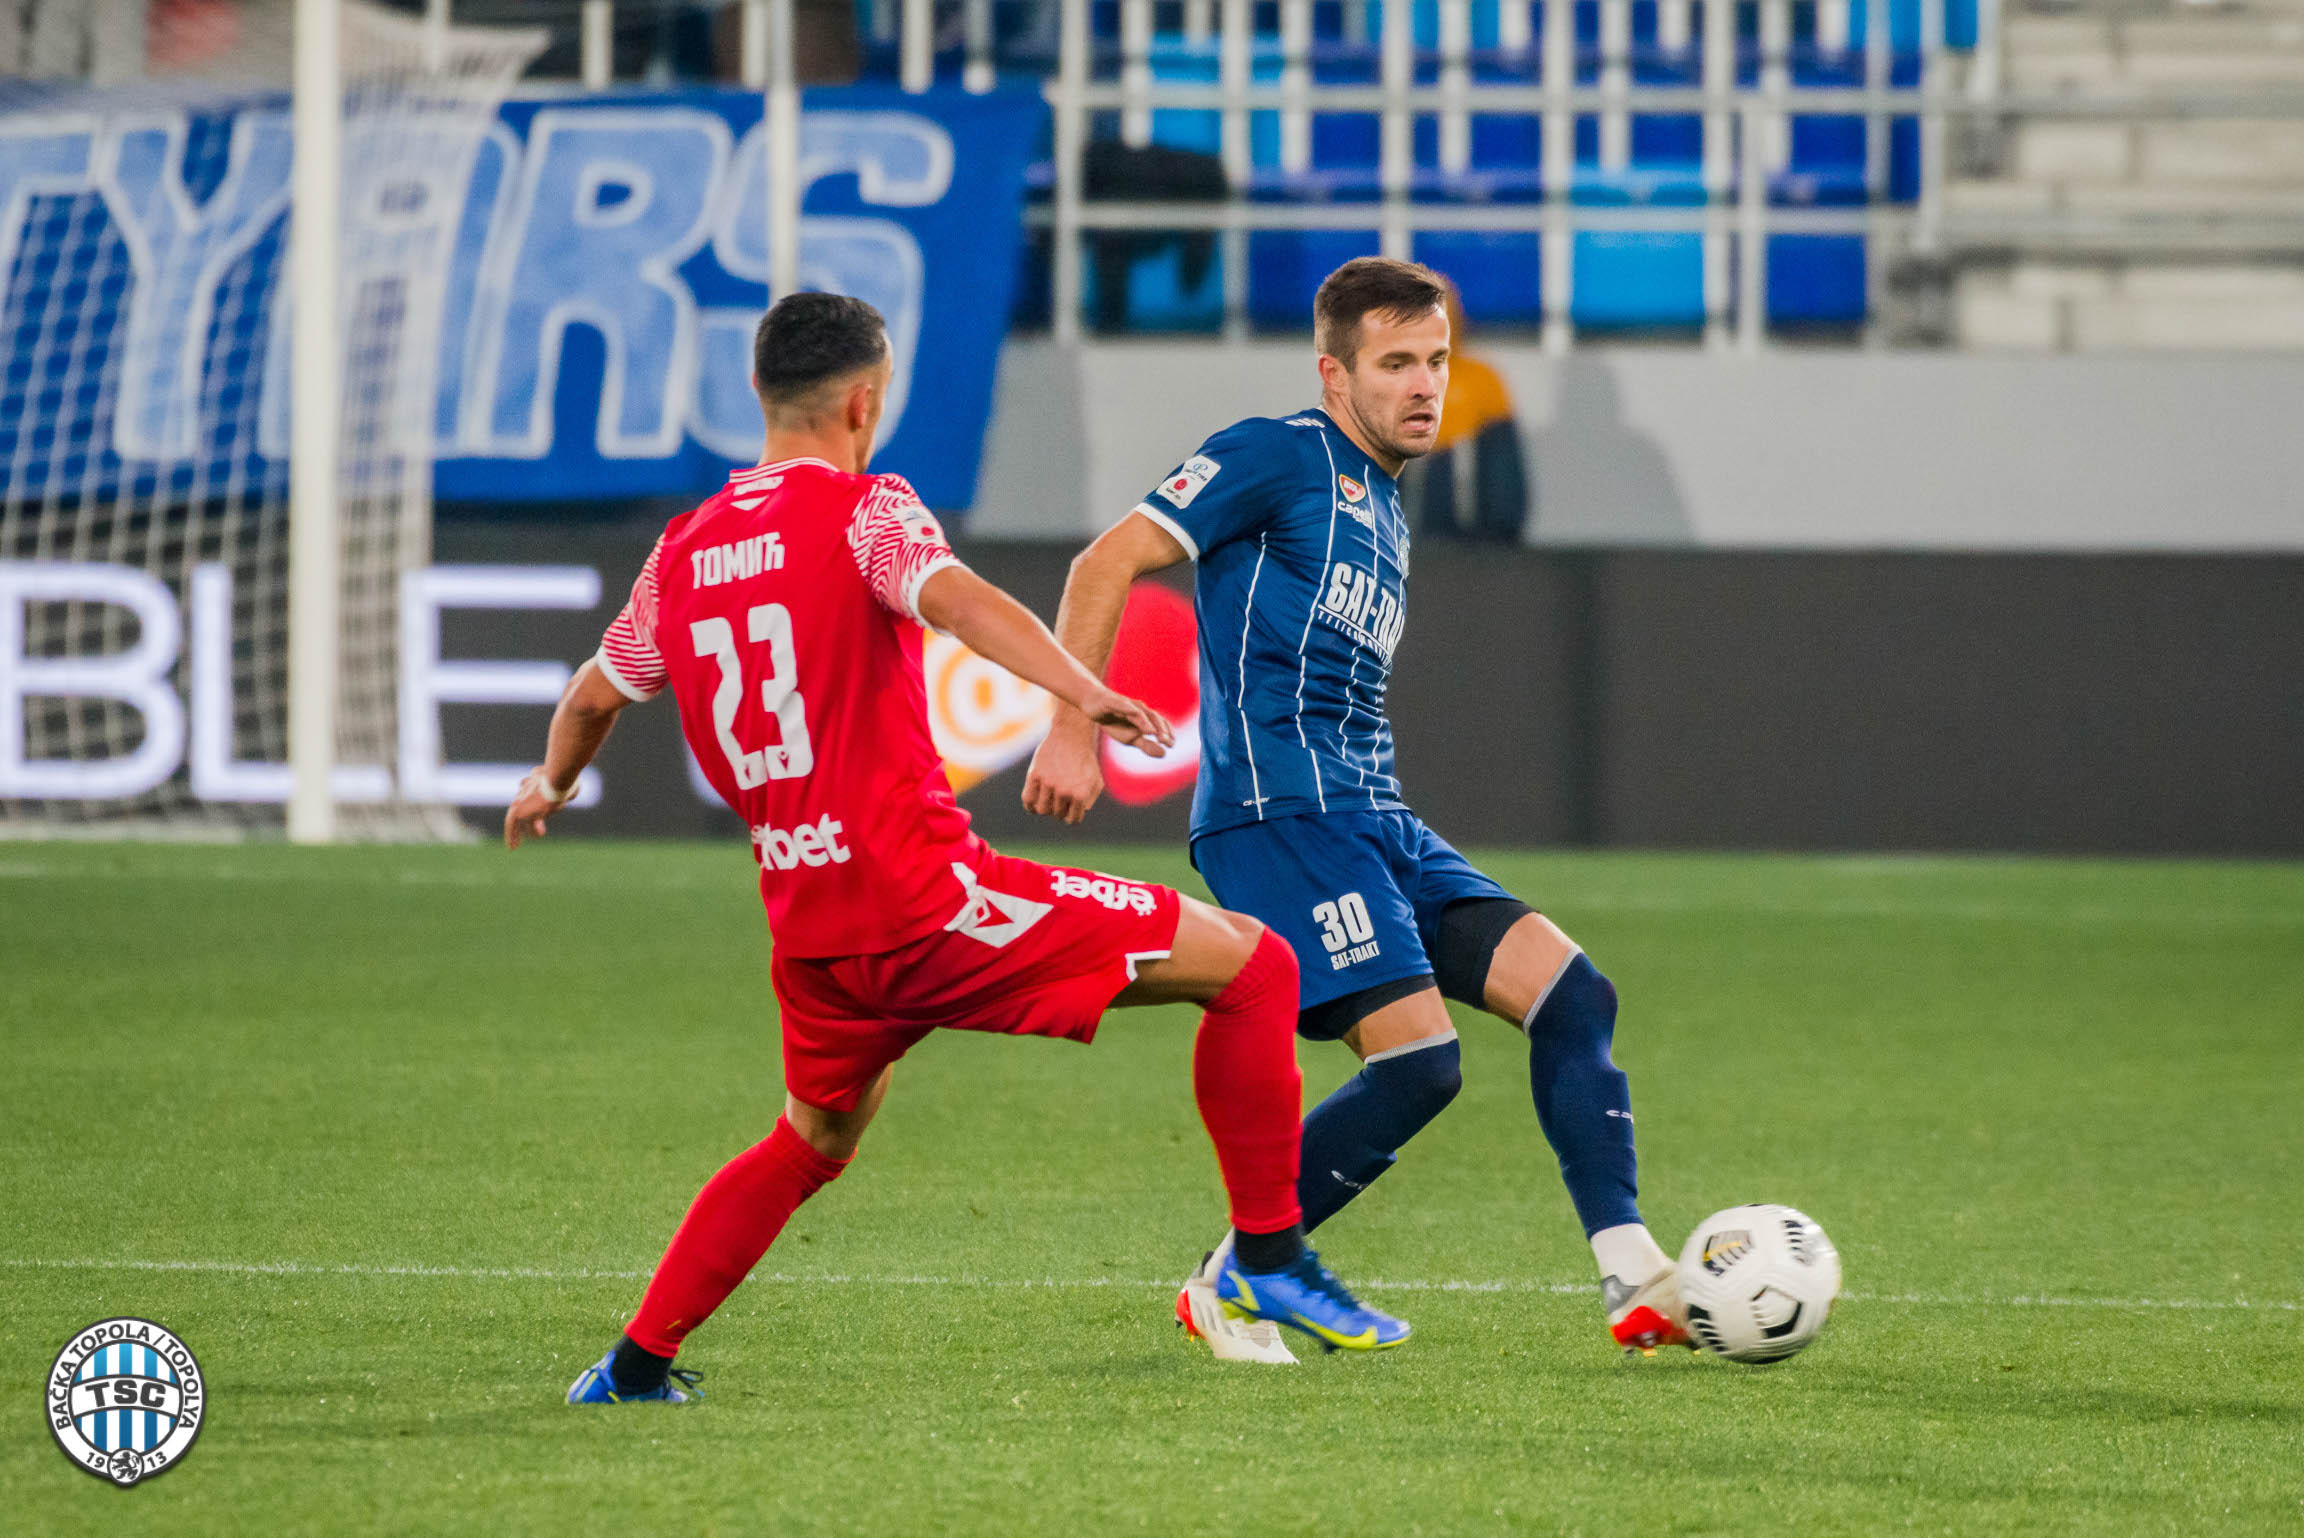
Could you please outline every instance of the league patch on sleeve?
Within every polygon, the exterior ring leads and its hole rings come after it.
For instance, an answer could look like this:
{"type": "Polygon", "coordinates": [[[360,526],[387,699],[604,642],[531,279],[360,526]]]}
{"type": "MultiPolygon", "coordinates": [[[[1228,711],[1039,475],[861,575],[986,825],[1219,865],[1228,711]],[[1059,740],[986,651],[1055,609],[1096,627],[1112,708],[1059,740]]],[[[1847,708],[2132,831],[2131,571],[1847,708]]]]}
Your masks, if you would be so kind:
{"type": "Polygon", "coordinates": [[[1186,508],[1221,468],[1218,462],[1205,456],[1195,454],[1158,488],[1158,495],[1179,509],[1186,508]]]}

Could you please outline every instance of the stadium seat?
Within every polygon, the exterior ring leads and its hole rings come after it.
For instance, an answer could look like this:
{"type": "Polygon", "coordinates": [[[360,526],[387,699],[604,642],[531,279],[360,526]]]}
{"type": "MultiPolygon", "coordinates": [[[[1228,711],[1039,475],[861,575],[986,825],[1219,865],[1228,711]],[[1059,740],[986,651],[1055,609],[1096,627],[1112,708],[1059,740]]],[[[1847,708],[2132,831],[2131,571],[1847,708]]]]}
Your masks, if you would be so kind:
{"type": "MultiPolygon", "coordinates": [[[[1439,115],[1423,113],[1413,125],[1409,199],[1417,205],[1524,206],[1562,195],[1581,207],[1698,207],[1705,202],[1702,117],[1692,113],[1632,113],[1626,163],[1602,166],[1598,116],[1579,116],[1573,185],[1548,189],[1542,176],[1543,124],[1534,113],[1471,113],[1468,162],[1458,171],[1441,167],[1439,115]]],[[[1702,237],[1693,233],[1581,231],[1577,240],[1571,313],[1581,326],[1682,328],[1703,321],[1702,237]]],[[[1280,113],[1262,109],[1249,114],[1250,176],[1238,195],[1259,205],[1374,204],[1381,200],[1382,119],[1371,111],[1320,111],[1314,94],[1306,164],[1282,165],[1280,113]]],[[[1770,320],[1785,324],[1844,324],[1863,319],[1868,299],[1863,235],[1772,232],[1765,257],[1770,320]]],[[[1532,230],[1421,231],[1413,249],[1456,280],[1474,321],[1520,325],[1540,321],[1540,239],[1532,230]]],[[[1248,241],[1247,316],[1259,328],[1304,326],[1319,278],[1340,260],[1379,247],[1374,209],[1367,230],[1255,230],[1248,241]]],[[[1870,199],[1865,115],[1799,114],[1789,122],[1789,162],[1769,175],[1764,195],[1773,208],[1862,208],[1870,199]]],[[[1224,288],[1221,260],[1194,286],[1174,250],[1147,254],[1132,267],[1126,316],[1134,330],[1204,330],[1220,325],[1224,288]]],[[[1362,25],[1348,32],[1346,4],[1316,0],[1308,67],[1315,86],[1376,84],[1381,78],[1380,7],[1357,0],[1362,25]]],[[[1849,5],[1845,47],[1819,43],[1814,6],[1796,8],[1789,71],[1797,89],[1861,89],[1867,76],[1865,0],[1838,0],[1849,5]]],[[[1634,0],[1629,65],[1634,86],[1690,85],[1701,80],[1700,28],[1684,47],[1662,46],[1655,0],[1634,0]]],[[[1535,83],[1541,79],[1542,3],[1532,7],[1533,48],[1510,54],[1498,47],[1498,6],[1476,4],[1467,66],[1476,83],[1535,83]]],[[[1156,35],[1148,59],[1156,81],[1214,83],[1220,76],[1219,40],[1156,35]]],[[[1223,149],[1220,112],[1156,108],[1150,129],[1153,143],[1214,155],[1223,149]]],[[[1891,87],[1913,90],[1919,82],[1919,0],[1890,0],[1891,87]]],[[[1889,119],[1887,199],[1909,202],[1918,192],[1918,121],[1907,114],[1889,119]]],[[[1576,82],[1589,87],[1601,78],[1598,0],[1564,0],[1576,6],[1576,82]]],[[[1439,79],[1437,3],[1419,0],[1413,11],[1416,79],[1439,79]]],[[[1118,74],[1119,5],[1098,0],[1095,68],[1100,79],[1118,74]]],[[[1283,68],[1279,38],[1269,29],[1254,38],[1250,69],[1257,82],[1277,81],[1283,68]]],[[[1956,47],[1974,40],[1977,0],[1946,0],[1947,39],[1956,47]]],[[[1737,49],[1738,78],[1749,86],[1760,79],[1759,43],[1747,15],[1737,49]]],[[[1098,117],[1100,134],[1118,130],[1116,113],[1098,117]]],[[[1260,7],[1259,22],[1270,29],[1278,18],[1260,7]]]]}

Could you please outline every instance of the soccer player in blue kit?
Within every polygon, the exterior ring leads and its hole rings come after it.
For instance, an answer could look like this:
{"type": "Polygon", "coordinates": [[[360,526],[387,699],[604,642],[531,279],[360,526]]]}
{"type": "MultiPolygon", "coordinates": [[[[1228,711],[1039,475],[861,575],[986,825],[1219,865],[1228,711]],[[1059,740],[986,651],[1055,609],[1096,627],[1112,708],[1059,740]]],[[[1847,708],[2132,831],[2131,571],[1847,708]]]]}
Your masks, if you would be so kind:
{"type": "MultiPolygon", "coordinates": [[[[1488,1010],[1526,1033],[1535,1110],[1596,1257],[1611,1337],[1628,1351],[1688,1341],[1673,1266],[1640,1219],[1627,1080],[1610,1058],[1618,1001],[1610,983],[1559,928],[1479,871],[1407,809],[1396,777],[1384,695],[1403,624],[1410,549],[1395,476],[1437,441],[1451,346],[1442,279],[1419,264],[1362,257],[1331,273],[1314,302],[1322,405],[1280,418],[1250,418],[1216,434],[1074,561],[1056,626],[1059,639],[1101,677],[1134,579],[1189,559],[1196,562],[1203,757],[1192,812],[1191,857],[1221,904],[1254,915],[1289,941],[1301,960],[1300,1035],[1347,1043],[1364,1067],[1305,1119],[1298,1195],[1307,1232],[1336,1213],[1394,1163],[1397,1153],[1460,1089],[1459,1044],[1443,999],[1488,1010]]],[[[1032,762],[1023,799],[1031,811],[1078,823],[1103,789],[1093,724],[1064,707],[1032,762]]],[[[1215,1286],[1231,1260],[1229,1238],[1192,1274],[1178,1300],[1178,1319],[1225,1360],[1293,1361],[1271,1325],[1229,1316],[1215,1286]]]]}

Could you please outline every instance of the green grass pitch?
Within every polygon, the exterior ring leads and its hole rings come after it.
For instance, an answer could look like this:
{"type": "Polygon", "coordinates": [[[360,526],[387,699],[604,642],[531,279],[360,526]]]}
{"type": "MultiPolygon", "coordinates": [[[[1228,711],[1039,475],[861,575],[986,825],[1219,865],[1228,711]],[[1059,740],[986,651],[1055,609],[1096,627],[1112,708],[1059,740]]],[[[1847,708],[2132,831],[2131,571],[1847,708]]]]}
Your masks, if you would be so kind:
{"type": "MultiPolygon", "coordinates": [[[[1668,1246],[1717,1206],[1782,1199],[1814,1213],[1843,1249],[1849,1294],[1817,1346],[1759,1371],[1680,1354],[1625,1361],[1604,1340],[1590,1262],[1528,1104],[1523,1048],[1507,1026],[1466,1016],[1464,1096],[1320,1242],[1339,1272],[1418,1327],[1402,1351],[1278,1370],[1217,1366],[1173,1328],[1171,1285],[1223,1226],[1213,1161],[1188,1100],[1189,1011],[1115,1015],[1094,1048],[946,1036],[914,1053],[852,1171],[810,1207],[688,1351],[711,1397],[700,1409],[569,1410],[561,1393],[612,1338],[694,1188],[770,1125],[781,1098],[765,939],[742,848],[548,843],[530,850],[0,845],[0,1527],[23,1533],[1768,1533],[2300,1533],[2304,1512],[2304,866],[1492,854],[1490,868],[1580,938],[1624,994],[1617,1056],[1633,1078],[1647,1216],[1668,1246]],[[179,1468],[124,1493],[71,1470],[43,1428],[39,1380],[76,1327],[116,1312],[154,1317],[190,1341],[211,1380],[208,1429],[179,1468]]],[[[1191,884],[1178,851],[1099,850],[1107,869],[1191,884]]],[[[1305,1046],[1308,1096],[1345,1076],[1342,1048],[1305,1046]]]]}

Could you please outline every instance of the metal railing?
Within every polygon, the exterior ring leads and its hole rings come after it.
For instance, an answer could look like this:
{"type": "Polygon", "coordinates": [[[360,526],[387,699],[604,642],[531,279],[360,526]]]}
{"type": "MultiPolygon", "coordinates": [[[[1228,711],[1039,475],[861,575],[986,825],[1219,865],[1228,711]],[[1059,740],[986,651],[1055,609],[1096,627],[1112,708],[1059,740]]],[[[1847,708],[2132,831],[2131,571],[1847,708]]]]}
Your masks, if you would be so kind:
{"type": "MultiPolygon", "coordinates": [[[[1278,33],[1253,35],[1253,0],[1218,0],[1218,83],[1160,81],[1152,68],[1153,0],[1122,0],[1117,79],[1091,79],[1090,0],[1063,0],[1060,67],[1045,89],[1055,115],[1053,325],[1059,341],[1075,340],[1080,330],[1083,231],[1210,228],[1222,234],[1224,310],[1235,333],[1245,325],[1249,231],[1376,228],[1385,253],[1406,256],[1420,231],[1532,231],[1540,235],[1543,343],[1555,352],[1572,346],[1575,238],[1580,232],[1634,230],[1702,235],[1705,328],[1712,341],[1759,348],[1766,323],[1764,243],[1774,233],[1858,234],[1928,252],[1941,243],[1947,112],[1979,106],[1951,95],[1942,0],[1921,0],[1918,86],[1893,89],[1888,0],[1859,0],[1867,7],[1861,88],[1794,88],[1792,0],[1723,0],[1703,5],[1699,39],[1692,0],[1658,0],[1658,46],[1695,51],[1699,79],[1687,85],[1634,85],[1631,0],[1601,0],[1597,83],[1578,85],[1574,4],[1546,3],[1535,84],[1482,82],[1473,78],[1473,0],[1440,0],[1434,82],[1419,84],[1408,0],[1380,5],[1376,85],[1325,84],[1312,78],[1312,0],[1280,0],[1278,33]],[[1082,164],[1090,114],[1117,110],[1124,140],[1147,142],[1155,110],[1215,110],[1232,196],[1224,205],[1085,201],[1082,164]],[[1278,114],[1279,172],[1308,170],[1315,113],[1372,111],[1381,115],[1376,203],[1249,202],[1251,114],[1278,114]],[[1599,207],[1575,200],[1577,118],[1596,117],[1601,174],[1629,169],[1632,119],[1640,113],[1698,114],[1702,119],[1701,204],[1599,207]],[[1539,203],[1448,205],[1414,200],[1413,132],[1419,115],[1437,118],[1438,170],[1451,175],[1470,169],[1471,118],[1489,113],[1534,115],[1542,124],[1539,203]],[[1790,166],[1790,119],[1798,113],[1861,114],[1867,119],[1864,205],[1857,207],[1772,206],[1768,182],[1790,166]],[[1918,197],[1908,206],[1889,203],[1889,122],[1898,115],[1920,120],[1918,197]],[[1757,81],[1739,82],[1738,10],[1753,17],[1759,45],[1757,81]],[[1253,79],[1253,55],[1277,50],[1276,80],[1253,79]]],[[[1531,5],[1510,0],[1497,13],[1497,53],[1525,58],[1531,51],[1531,5]]],[[[1847,7],[1818,5],[1818,47],[1844,51],[1849,38],[1847,7]]],[[[1998,0],[1980,0],[1979,51],[1996,49],[1998,0]]]]}
{"type": "MultiPolygon", "coordinates": [[[[1054,118],[1053,197],[1027,217],[1053,233],[1053,331],[1067,343],[1080,335],[1086,232],[1208,230],[1219,236],[1226,331],[1245,334],[1251,231],[1375,230],[1381,250],[1406,255],[1421,231],[1534,232],[1540,239],[1542,341],[1556,352],[1572,347],[1577,234],[1628,230],[1701,235],[1704,332],[1709,344],[1757,351],[1768,337],[1766,240],[1777,233],[1865,236],[1871,314],[1880,315],[1892,268],[1941,266],[1978,253],[2293,255],[2304,252],[2304,214],[2161,219],[2082,213],[1948,210],[1945,190],[1956,152],[1950,126],[2052,118],[2148,122],[2192,118],[2304,121],[2304,91],[2275,87],[2010,94],[2001,84],[2001,0],[1977,0],[1974,49],[1946,46],[1946,0],[1920,0],[1916,80],[1898,86],[1888,0],[1827,0],[1814,6],[1813,50],[1846,61],[1861,6],[1860,86],[1796,87],[1793,0],[1656,0],[1656,49],[1695,65],[1690,84],[1637,84],[1631,0],[1599,0],[1598,48],[1581,50],[1591,82],[1579,84],[1574,0],[1545,4],[1539,37],[1530,0],[1495,2],[1492,50],[1475,50],[1475,0],[1441,0],[1421,82],[1410,0],[1341,6],[1344,44],[1375,48],[1378,79],[1358,85],[1317,80],[1314,0],[1278,0],[1276,30],[1256,31],[1254,0],[1174,0],[1181,31],[1165,44],[1155,29],[1155,0],[1119,0],[1117,37],[1095,36],[1089,0],[1061,0],[1056,69],[1042,84],[1054,118]],[[1124,142],[1149,143],[1156,111],[1211,111],[1231,195],[1223,202],[1086,201],[1084,156],[1094,118],[1114,114],[1124,142]],[[1643,113],[1700,117],[1699,201],[1614,207],[1577,201],[1576,123],[1595,119],[1600,180],[1631,169],[1632,122],[1643,113]],[[1540,123],[1539,202],[1435,203],[1416,199],[1415,121],[1433,117],[1442,178],[1472,170],[1472,119],[1483,114],[1527,115],[1540,123]],[[1252,198],[1255,117],[1272,114],[1278,174],[1309,171],[1316,114],[1372,112],[1380,116],[1374,202],[1264,201],[1252,198]],[[1770,181],[1789,166],[1792,119],[1806,114],[1864,117],[1863,203],[1821,207],[1774,203],[1770,181]],[[1908,201],[1891,201],[1891,122],[1917,124],[1917,178],[1908,201]],[[1214,82],[1160,79],[1155,59],[1174,41],[1214,54],[1214,82]],[[1482,62],[1534,63],[1532,79],[1480,80],[1482,62]]],[[[741,0],[743,81],[768,96],[770,160],[772,290],[786,293],[797,279],[797,112],[791,0],[741,0]]],[[[866,36],[897,45],[897,77],[908,92],[930,90],[938,67],[933,0],[868,0],[866,36]]],[[[964,0],[956,64],[966,90],[989,91],[999,78],[993,0],[964,0]]],[[[585,79],[606,82],[609,0],[585,0],[585,79]]]]}

